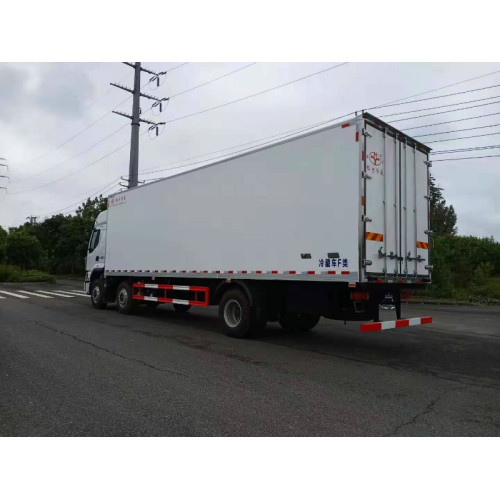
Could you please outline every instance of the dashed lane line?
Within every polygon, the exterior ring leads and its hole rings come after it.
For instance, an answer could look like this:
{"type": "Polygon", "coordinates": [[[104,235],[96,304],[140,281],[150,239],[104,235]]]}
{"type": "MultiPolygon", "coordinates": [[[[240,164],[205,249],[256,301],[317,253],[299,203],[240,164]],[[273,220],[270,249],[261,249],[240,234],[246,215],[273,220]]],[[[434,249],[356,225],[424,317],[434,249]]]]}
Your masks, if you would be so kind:
{"type": "Polygon", "coordinates": [[[86,296],[88,295],[83,292],[79,292],[67,290],[55,290],[56,292],[65,293],[78,296],[83,296],[88,297],[86,296]]]}
{"type": "Polygon", "coordinates": [[[28,299],[29,297],[11,292],[6,291],[4,290],[0,290],[0,293],[13,296],[19,298],[24,299],[28,299]]]}
{"type": "Polygon", "coordinates": [[[54,297],[47,295],[24,290],[17,290],[20,292],[31,295],[44,298],[48,298],[50,299],[54,298],[54,297]]]}
{"type": "Polygon", "coordinates": [[[37,292],[51,294],[49,295],[54,295],[60,297],[74,298],[74,295],[70,295],[59,293],[57,293],[45,290],[37,290],[37,292]]]}

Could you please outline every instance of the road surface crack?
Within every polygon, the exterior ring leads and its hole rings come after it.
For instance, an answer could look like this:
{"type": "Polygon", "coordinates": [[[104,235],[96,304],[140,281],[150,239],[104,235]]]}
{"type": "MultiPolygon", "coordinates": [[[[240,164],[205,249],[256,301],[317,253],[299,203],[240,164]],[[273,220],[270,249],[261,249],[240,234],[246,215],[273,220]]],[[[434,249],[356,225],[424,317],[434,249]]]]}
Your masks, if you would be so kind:
{"type": "Polygon", "coordinates": [[[435,398],[421,411],[417,413],[409,420],[398,425],[388,434],[386,434],[386,437],[391,437],[396,435],[402,428],[415,424],[418,419],[433,412],[436,406],[444,397],[453,392],[464,389],[464,386],[459,386],[445,391],[440,394],[435,398]]]}
{"type": "Polygon", "coordinates": [[[62,335],[69,337],[83,344],[88,345],[94,348],[108,353],[112,355],[125,360],[134,362],[155,370],[158,371],[182,376],[187,378],[187,374],[164,368],[159,367],[155,365],[148,363],[140,359],[128,357],[117,352],[112,349],[107,348],[94,343],[90,341],[85,340],[70,333],[63,331],[40,322],[36,321],[29,320],[29,322],[41,327],[62,335]]]}

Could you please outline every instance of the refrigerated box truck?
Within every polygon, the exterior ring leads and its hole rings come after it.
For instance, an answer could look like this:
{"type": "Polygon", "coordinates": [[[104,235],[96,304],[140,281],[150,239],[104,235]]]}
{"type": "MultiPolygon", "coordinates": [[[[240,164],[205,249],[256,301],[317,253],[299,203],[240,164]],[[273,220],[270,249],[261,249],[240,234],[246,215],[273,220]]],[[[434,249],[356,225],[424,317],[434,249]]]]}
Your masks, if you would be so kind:
{"type": "Polygon", "coordinates": [[[101,308],[114,301],[119,312],[128,314],[141,304],[152,306],[170,302],[177,312],[185,312],[192,306],[218,305],[222,327],[229,335],[241,337],[264,327],[267,321],[278,321],[285,330],[308,331],[316,325],[320,317],[344,321],[364,321],[360,330],[367,331],[429,323],[432,318],[401,319],[401,291],[423,287],[431,281],[429,237],[429,148],[371,115],[364,113],[352,119],[154,182],[109,196],[107,210],[98,216],[88,247],[85,286],[94,307],[101,308]],[[379,306],[388,295],[395,302],[395,321],[379,321],[379,306]]]}

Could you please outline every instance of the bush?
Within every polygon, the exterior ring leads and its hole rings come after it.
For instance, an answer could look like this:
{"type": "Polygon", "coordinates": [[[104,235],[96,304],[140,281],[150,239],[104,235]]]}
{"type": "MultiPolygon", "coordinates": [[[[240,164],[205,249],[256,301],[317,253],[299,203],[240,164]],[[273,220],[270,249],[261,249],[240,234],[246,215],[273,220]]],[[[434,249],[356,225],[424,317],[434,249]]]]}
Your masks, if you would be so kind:
{"type": "Polygon", "coordinates": [[[13,282],[17,283],[26,282],[47,282],[55,283],[55,277],[49,274],[42,271],[36,270],[20,270],[18,267],[14,266],[0,264],[0,282],[13,282]]]}

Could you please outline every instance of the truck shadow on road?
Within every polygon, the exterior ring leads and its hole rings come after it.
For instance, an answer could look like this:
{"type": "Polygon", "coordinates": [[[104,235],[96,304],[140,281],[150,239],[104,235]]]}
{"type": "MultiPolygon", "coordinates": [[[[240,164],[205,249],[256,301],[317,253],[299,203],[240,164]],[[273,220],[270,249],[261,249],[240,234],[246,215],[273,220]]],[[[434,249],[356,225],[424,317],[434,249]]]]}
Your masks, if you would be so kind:
{"type": "Polygon", "coordinates": [[[273,355],[268,347],[273,346],[294,350],[291,356],[321,355],[333,359],[338,358],[366,364],[385,366],[397,369],[414,371],[468,383],[500,387],[497,368],[500,364],[499,343],[497,339],[447,336],[441,331],[430,326],[425,328],[419,327],[384,332],[360,333],[353,324],[346,327],[336,322],[323,321],[312,331],[305,333],[287,333],[276,323],[271,323],[263,330],[246,339],[233,339],[222,334],[215,307],[205,311],[192,311],[180,314],[166,308],[151,309],[141,308],[137,314],[155,323],[155,328],[150,329],[141,322],[129,327],[136,333],[169,339],[186,346],[258,364],[268,364],[273,355]],[[157,329],[160,324],[165,327],[157,329]]]}

